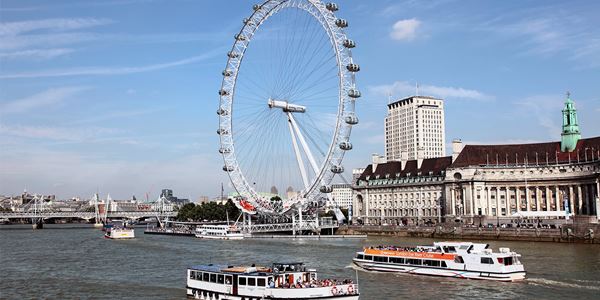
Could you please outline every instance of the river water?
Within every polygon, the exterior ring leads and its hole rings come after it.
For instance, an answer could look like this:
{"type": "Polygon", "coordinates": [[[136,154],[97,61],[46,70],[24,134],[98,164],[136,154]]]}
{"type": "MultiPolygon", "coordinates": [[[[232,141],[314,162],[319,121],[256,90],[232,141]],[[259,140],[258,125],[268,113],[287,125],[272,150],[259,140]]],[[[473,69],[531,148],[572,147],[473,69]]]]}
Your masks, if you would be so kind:
{"type": "Polygon", "coordinates": [[[302,261],[318,269],[320,277],[354,278],[357,273],[362,299],[563,299],[600,299],[600,245],[517,242],[489,242],[496,251],[499,246],[508,247],[523,255],[522,259],[529,277],[525,282],[507,283],[357,271],[350,265],[354,252],[368,245],[416,245],[429,244],[434,241],[429,239],[374,237],[366,239],[294,240],[250,239],[238,241],[212,241],[186,237],[144,235],[142,228],[136,229],[136,240],[104,240],[101,230],[68,225],[47,225],[43,230],[33,230],[29,227],[8,225],[0,227],[0,299],[185,299],[185,279],[186,267],[193,264],[217,263],[232,264],[268,264],[279,261],[302,261]]]}

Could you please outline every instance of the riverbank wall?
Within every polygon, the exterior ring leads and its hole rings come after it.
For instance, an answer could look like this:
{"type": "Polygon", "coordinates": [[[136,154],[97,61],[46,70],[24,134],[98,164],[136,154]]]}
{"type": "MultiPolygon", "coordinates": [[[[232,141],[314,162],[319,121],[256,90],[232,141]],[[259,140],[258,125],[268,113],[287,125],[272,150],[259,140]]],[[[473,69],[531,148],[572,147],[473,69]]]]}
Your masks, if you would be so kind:
{"type": "Polygon", "coordinates": [[[568,225],[564,225],[559,228],[506,228],[496,227],[492,228],[484,227],[473,227],[441,225],[425,227],[405,226],[375,226],[369,225],[353,226],[341,225],[336,234],[348,235],[353,234],[360,234],[384,236],[411,237],[446,239],[489,240],[524,241],[548,242],[600,244],[600,225],[596,224],[572,224],[568,225]]]}

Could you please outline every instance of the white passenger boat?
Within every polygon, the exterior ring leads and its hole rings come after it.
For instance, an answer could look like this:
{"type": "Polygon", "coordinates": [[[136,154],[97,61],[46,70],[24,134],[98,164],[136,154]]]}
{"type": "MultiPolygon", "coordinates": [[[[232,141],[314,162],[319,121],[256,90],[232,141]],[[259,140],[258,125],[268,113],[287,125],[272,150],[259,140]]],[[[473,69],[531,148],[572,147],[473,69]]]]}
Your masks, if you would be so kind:
{"type": "Polygon", "coordinates": [[[235,240],[243,239],[244,235],[238,227],[234,225],[201,225],[196,228],[195,236],[199,238],[210,239],[235,240]]]}
{"type": "Polygon", "coordinates": [[[135,238],[135,235],[134,228],[118,227],[113,227],[105,231],[105,236],[106,238],[115,239],[131,239],[135,238]]]}
{"type": "Polygon", "coordinates": [[[507,248],[500,248],[498,253],[491,250],[488,244],[465,242],[437,242],[430,246],[405,247],[387,246],[369,247],[357,253],[353,261],[356,265],[367,270],[390,272],[397,272],[424,275],[503,281],[513,281],[525,279],[526,273],[519,259],[521,255],[511,251],[507,248]]]}
{"type": "Polygon", "coordinates": [[[250,266],[199,265],[188,268],[187,273],[187,294],[188,298],[211,300],[215,299],[222,300],[303,299],[324,299],[355,300],[359,299],[358,285],[349,280],[340,281],[332,280],[320,280],[315,269],[306,269],[303,263],[275,263],[271,268],[250,266]]]}

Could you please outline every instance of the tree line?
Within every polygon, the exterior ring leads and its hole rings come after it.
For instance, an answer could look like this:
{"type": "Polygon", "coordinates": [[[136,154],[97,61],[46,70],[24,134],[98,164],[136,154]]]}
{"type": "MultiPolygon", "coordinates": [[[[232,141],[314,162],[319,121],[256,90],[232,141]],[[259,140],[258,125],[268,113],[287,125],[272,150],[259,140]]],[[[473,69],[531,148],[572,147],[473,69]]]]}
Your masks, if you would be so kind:
{"type": "Polygon", "coordinates": [[[225,204],[221,204],[214,202],[208,202],[197,205],[193,203],[188,203],[181,207],[178,212],[177,219],[179,221],[193,222],[210,221],[223,221],[227,220],[227,215],[232,222],[236,220],[242,212],[235,205],[232,200],[228,200],[225,204]]]}

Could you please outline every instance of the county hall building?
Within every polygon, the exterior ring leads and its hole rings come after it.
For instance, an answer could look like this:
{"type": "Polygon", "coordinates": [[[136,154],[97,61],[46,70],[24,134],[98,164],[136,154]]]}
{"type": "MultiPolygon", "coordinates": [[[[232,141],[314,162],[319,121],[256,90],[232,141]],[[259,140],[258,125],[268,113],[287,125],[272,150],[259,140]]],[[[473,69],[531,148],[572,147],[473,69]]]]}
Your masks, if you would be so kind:
{"type": "Polygon", "coordinates": [[[561,141],[529,144],[493,145],[464,145],[459,141],[453,141],[452,156],[427,158],[417,149],[417,159],[409,160],[406,154],[402,154],[399,160],[389,160],[375,155],[372,162],[353,182],[354,193],[353,220],[363,224],[416,224],[444,222],[457,222],[478,225],[515,223],[527,220],[551,220],[555,223],[565,222],[575,216],[586,222],[598,222],[600,201],[598,194],[600,187],[600,137],[582,139],[573,101],[568,96],[563,112],[561,141]]]}

